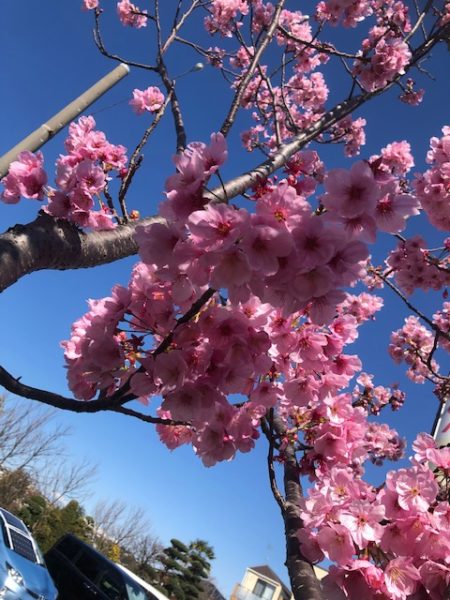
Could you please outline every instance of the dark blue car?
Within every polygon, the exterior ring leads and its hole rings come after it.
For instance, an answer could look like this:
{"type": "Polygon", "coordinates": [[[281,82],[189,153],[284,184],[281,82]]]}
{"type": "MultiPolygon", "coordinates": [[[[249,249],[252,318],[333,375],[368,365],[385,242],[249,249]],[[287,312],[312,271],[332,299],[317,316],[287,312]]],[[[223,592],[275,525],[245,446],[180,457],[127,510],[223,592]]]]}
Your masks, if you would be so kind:
{"type": "Polygon", "coordinates": [[[57,591],[48,572],[38,547],[32,536],[22,521],[4,509],[0,507],[0,525],[1,529],[0,542],[0,600],[55,600],[57,596],[57,591]]]}

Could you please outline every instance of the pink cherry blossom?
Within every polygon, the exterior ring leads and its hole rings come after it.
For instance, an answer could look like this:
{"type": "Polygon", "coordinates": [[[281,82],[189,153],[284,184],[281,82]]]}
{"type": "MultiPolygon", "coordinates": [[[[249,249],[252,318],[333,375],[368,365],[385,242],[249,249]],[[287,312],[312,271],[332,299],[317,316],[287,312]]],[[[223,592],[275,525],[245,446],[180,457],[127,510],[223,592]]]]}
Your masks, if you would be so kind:
{"type": "Polygon", "coordinates": [[[47,182],[47,175],[43,167],[43,156],[41,152],[34,153],[27,151],[22,151],[17,157],[17,159],[10,164],[8,174],[1,180],[5,188],[1,194],[1,198],[5,203],[14,204],[18,202],[21,196],[25,198],[42,200],[45,194],[44,187],[47,182]]]}
{"type": "Polygon", "coordinates": [[[324,185],[325,185],[326,193],[322,199],[324,206],[329,209],[337,212],[340,216],[352,218],[359,216],[365,213],[372,213],[379,198],[380,194],[371,169],[367,163],[360,162],[354,164],[349,172],[343,169],[334,169],[327,174],[324,185]]]}
{"type": "Polygon", "coordinates": [[[82,0],[82,9],[85,10],[89,10],[98,8],[99,4],[99,0],[82,0]]]}
{"type": "Polygon", "coordinates": [[[417,588],[420,577],[420,573],[414,565],[411,558],[398,557],[390,561],[386,567],[385,572],[385,581],[387,590],[393,600],[403,600],[412,595],[417,588]]]}
{"type": "Polygon", "coordinates": [[[355,551],[355,549],[348,529],[342,525],[331,523],[326,527],[322,528],[317,535],[317,541],[321,549],[329,559],[335,561],[337,564],[342,565],[351,562],[355,551]]]}
{"type": "Polygon", "coordinates": [[[133,27],[138,29],[147,26],[148,18],[144,15],[148,12],[146,10],[142,10],[128,0],[120,0],[117,4],[117,13],[121,22],[124,26],[128,26],[133,27]]]}
{"type": "Polygon", "coordinates": [[[151,86],[144,90],[134,89],[133,92],[133,97],[129,103],[137,114],[142,115],[145,111],[152,112],[156,112],[161,108],[164,103],[164,96],[158,87],[151,86]]]}
{"type": "Polygon", "coordinates": [[[384,507],[380,506],[372,506],[364,501],[354,502],[348,508],[348,512],[345,511],[341,513],[339,518],[341,524],[348,528],[355,543],[361,548],[366,547],[369,542],[380,542],[383,532],[383,528],[380,524],[384,516],[384,507]]]}

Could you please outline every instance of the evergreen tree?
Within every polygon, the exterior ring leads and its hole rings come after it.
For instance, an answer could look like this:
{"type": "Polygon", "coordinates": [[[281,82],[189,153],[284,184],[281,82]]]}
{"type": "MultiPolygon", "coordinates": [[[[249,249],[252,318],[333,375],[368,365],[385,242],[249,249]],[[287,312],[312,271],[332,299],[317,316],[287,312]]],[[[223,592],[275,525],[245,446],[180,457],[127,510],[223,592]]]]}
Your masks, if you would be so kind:
{"type": "Polygon", "coordinates": [[[215,558],[213,549],[205,540],[196,540],[192,542],[187,546],[178,540],[172,538],[170,547],[165,548],[160,558],[160,560],[164,567],[160,577],[160,586],[169,597],[175,600],[187,600],[193,598],[199,598],[202,590],[202,583],[208,578],[211,568],[210,561],[215,558]]]}
{"type": "Polygon", "coordinates": [[[84,515],[84,511],[80,504],[76,501],[72,500],[62,507],[54,506],[50,503],[41,495],[32,495],[25,499],[21,508],[16,514],[19,518],[23,520],[32,533],[42,551],[45,552],[61,537],[67,533],[72,533],[85,541],[89,538],[90,527],[88,521],[84,515]]]}

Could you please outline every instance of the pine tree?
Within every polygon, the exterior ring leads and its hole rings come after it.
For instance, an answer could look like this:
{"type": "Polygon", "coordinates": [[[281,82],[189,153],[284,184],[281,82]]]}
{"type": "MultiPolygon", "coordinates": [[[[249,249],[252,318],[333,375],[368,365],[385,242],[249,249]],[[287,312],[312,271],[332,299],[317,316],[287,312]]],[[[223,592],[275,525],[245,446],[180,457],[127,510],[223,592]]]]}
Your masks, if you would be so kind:
{"type": "Polygon", "coordinates": [[[195,540],[187,546],[178,540],[172,538],[170,547],[165,548],[160,558],[160,561],[164,567],[160,577],[160,586],[173,600],[187,600],[199,598],[202,588],[202,582],[208,579],[211,568],[210,561],[215,558],[214,552],[211,546],[204,540],[195,540]]]}

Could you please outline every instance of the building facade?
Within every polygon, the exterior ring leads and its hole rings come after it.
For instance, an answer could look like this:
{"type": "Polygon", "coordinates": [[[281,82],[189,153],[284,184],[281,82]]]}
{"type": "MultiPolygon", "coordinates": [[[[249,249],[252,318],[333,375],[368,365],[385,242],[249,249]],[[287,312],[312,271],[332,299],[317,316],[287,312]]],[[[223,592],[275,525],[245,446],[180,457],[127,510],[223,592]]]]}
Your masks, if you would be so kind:
{"type": "MultiPolygon", "coordinates": [[[[230,600],[292,600],[293,596],[290,590],[269,566],[265,565],[248,567],[241,582],[234,587],[230,600]]],[[[323,578],[327,573],[327,571],[315,565],[314,570],[319,580],[323,578]]]]}

